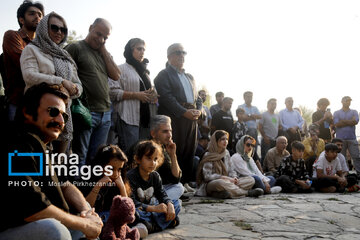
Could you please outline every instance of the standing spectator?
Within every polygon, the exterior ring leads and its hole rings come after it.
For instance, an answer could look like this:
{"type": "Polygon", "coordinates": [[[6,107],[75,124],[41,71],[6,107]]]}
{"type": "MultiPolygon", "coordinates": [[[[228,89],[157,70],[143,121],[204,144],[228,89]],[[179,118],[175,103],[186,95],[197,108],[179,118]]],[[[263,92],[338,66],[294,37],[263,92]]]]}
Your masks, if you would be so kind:
{"type": "Polygon", "coordinates": [[[110,24],[107,20],[98,17],[90,27],[88,35],[84,40],[70,44],[66,48],[76,63],[78,68],[78,74],[83,86],[87,102],[92,118],[92,124],[91,129],[81,130],[75,128],[73,147],[73,151],[79,155],[80,165],[84,165],[87,159],[92,160],[99,146],[106,143],[108,134],[111,124],[111,117],[108,78],[118,80],[120,76],[120,72],[106,48],[105,43],[110,34],[112,28],[110,24]]]}
{"type": "Polygon", "coordinates": [[[291,154],[286,150],[286,149],[288,142],[287,143],[287,138],[284,136],[278,136],[276,140],[276,146],[270,149],[267,153],[265,157],[263,165],[264,165],[264,170],[267,174],[265,175],[269,175],[274,176],[278,169],[281,163],[282,159],[283,159],[291,154]]]}
{"type": "Polygon", "coordinates": [[[44,8],[42,4],[38,2],[33,3],[31,0],[25,0],[20,6],[17,11],[17,17],[20,28],[18,31],[9,30],[4,34],[3,43],[3,56],[5,71],[4,88],[5,86],[5,94],[9,102],[8,105],[8,120],[13,122],[17,107],[20,103],[23,95],[25,86],[20,67],[20,57],[22,52],[26,45],[32,41],[35,37],[36,28],[40,21],[44,15],[44,8]]]}
{"type": "Polygon", "coordinates": [[[151,120],[150,131],[152,139],[158,144],[162,147],[162,153],[164,157],[164,163],[156,170],[160,175],[164,189],[168,196],[172,200],[177,200],[181,197],[184,192],[184,188],[180,181],[182,174],[181,170],[178,163],[176,153],[176,144],[172,140],[172,135],[171,120],[168,116],[162,115],[155,115],[151,120]]]}
{"type": "Polygon", "coordinates": [[[267,108],[268,110],[261,115],[262,117],[259,122],[259,130],[263,138],[262,137],[261,146],[261,163],[264,164],[264,160],[267,153],[269,149],[274,147],[276,144],[276,139],[278,135],[280,124],[279,114],[275,114],[275,110],[277,105],[277,100],[273,98],[272,98],[268,100],[267,104],[267,108]]]}
{"type": "Polygon", "coordinates": [[[210,132],[210,128],[212,119],[212,116],[210,111],[208,107],[203,104],[205,103],[207,98],[207,94],[205,90],[200,90],[198,93],[200,98],[201,98],[203,105],[203,110],[205,113],[205,117],[199,119],[199,128],[201,136],[205,135],[209,137],[210,132]]]}
{"type": "Polygon", "coordinates": [[[173,139],[177,147],[176,153],[180,167],[183,172],[182,183],[187,183],[194,180],[196,176],[193,176],[193,162],[195,151],[197,144],[197,121],[201,113],[198,109],[202,107],[196,104],[197,94],[194,78],[183,69],[186,52],[181,44],[175,43],[168,47],[167,52],[168,61],[166,68],[159,73],[155,79],[154,82],[156,89],[159,94],[159,104],[158,113],[169,116],[171,119],[173,134],[173,139]]]}
{"type": "Polygon", "coordinates": [[[328,107],[330,104],[329,100],[326,98],[322,98],[318,100],[317,105],[317,111],[312,114],[312,123],[318,124],[320,133],[319,134],[319,138],[323,139],[326,143],[330,142],[332,138],[331,127],[330,127],[333,123],[333,117],[328,107]]]}
{"type": "MultiPolygon", "coordinates": [[[[8,219],[0,226],[0,239],[15,239],[24,238],[40,240],[49,239],[79,239],[85,235],[90,239],[96,239],[102,230],[102,222],[98,215],[91,209],[80,191],[68,181],[60,182],[56,173],[48,174],[31,175],[31,173],[42,173],[42,162],[39,158],[39,153],[44,159],[46,154],[52,155],[50,150],[46,150],[49,144],[61,134],[68,116],[65,111],[68,97],[64,89],[59,85],[49,86],[45,82],[30,88],[23,97],[23,104],[18,107],[15,126],[8,127],[2,132],[6,137],[6,144],[1,143],[0,157],[7,160],[9,153],[35,153],[25,158],[10,161],[12,166],[8,166],[9,161],[2,161],[1,169],[6,170],[1,173],[2,186],[7,186],[2,189],[3,196],[1,209],[8,219]],[[10,176],[7,173],[7,169],[11,169],[14,173],[21,172],[25,175],[10,176]],[[28,183],[24,186],[8,185],[10,181],[28,183]],[[72,212],[78,214],[70,214],[70,207],[72,212]],[[18,160],[22,164],[15,164],[18,160]]],[[[50,170],[53,166],[50,160],[47,164],[50,170]]]]}
{"type": "Polygon", "coordinates": [[[20,60],[22,73],[26,86],[25,91],[32,86],[40,83],[45,82],[51,85],[56,84],[58,85],[62,84],[68,92],[70,97],[69,103],[65,112],[69,115],[69,119],[66,124],[64,130],[57,140],[53,142],[55,148],[54,151],[60,153],[69,153],[70,143],[73,138],[73,127],[70,108],[71,104],[71,98],[76,98],[80,96],[82,92],[82,86],[77,74],[76,64],[67,51],[62,48],[62,46],[66,41],[68,34],[66,22],[62,17],[54,12],[52,12],[44,17],[40,22],[36,31],[36,36],[34,40],[24,48],[20,60]]]}
{"type": "Polygon", "coordinates": [[[217,103],[217,104],[212,105],[210,108],[210,112],[212,116],[217,112],[221,110],[223,102],[224,97],[224,93],[222,92],[217,92],[215,95],[217,103]]]}
{"type": "Polygon", "coordinates": [[[288,145],[287,149],[290,153],[291,151],[291,143],[296,140],[301,142],[301,134],[300,132],[303,126],[304,121],[299,112],[293,109],[293,101],[292,97],[286,97],[285,102],[286,108],[284,109],[279,112],[280,120],[281,127],[284,134],[288,140],[288,145]]]}
{"type": "Polygon", "coordinates": [[[245,118],[245,122],[247,126],[248,130],[247,134],[253,137],[253,138],[257,140],[258,133],[257,132],[257,120],[261,119],[261,115],[257,107],[256,106],[252,106],[253,93],[251,91],[248,91],[244,92],[243,96],[245,103],[241,105],[238,106],[238,108],[243,108],[245,111],[246,116],[245,118]]]}
{"type": "Polygon", "coordinates": [[[356,138],[356,133],[355,129],[359,121],[359,116],[357,110],[350,109],[350,105],[352,100],[349,96],[344,96],[342,99],[342,108],[334,113],[334,124],[336,128],[336,137],[343,140],[343,145],[342,154],[346,157],[346,151],[348,150],[353,160],[355,169],[359,177],[360,175],[360,165],[359,146],[358,142],[356,138]]]}
{"type": "Polygon", "coordinates": [[[115,81],[109,78],[110,93],[110,97],[114,105],[114,110],[112,114],[112,124],[119,139],[119,145],[125,152],[135,143],[140,139],[148,139],[150,135],[149,125],[150,121],[150,103],[153,103],[157,101],[157,96],[151,85],[151,81],[148,74],[146,67],[148,60],[144,58],[145,48],[146,48],[144,40],[138,38],[134,38],[129,40],[125,47],[124,56],[127,62],[119,66],[120,72],[121,72],[120,81],[115,81]]]}
{"type": "Polygon", "coordinates": [[[235,152],[236,152],[236,145],[238,141],[242,138],[242,136],[246,135],[247,131],[247,127],[244,121],[245,117],[246,117],[245,110],[241,108],[237,108],[236,111],[236,113],[238,120],[234,123],[233,128],[231,132],[232,138],[231,136],[231,141],[232,151],[235,152]]]}

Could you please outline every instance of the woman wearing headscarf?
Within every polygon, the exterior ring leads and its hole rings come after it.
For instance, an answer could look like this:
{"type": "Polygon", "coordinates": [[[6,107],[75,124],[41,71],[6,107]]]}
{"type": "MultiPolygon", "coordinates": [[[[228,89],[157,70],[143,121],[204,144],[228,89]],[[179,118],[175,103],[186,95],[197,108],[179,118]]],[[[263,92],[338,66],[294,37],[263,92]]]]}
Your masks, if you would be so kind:
{"type": "Polygon", "coordinates": [[[197,171],[197,180],[198,188],[195,195],[202,196],[209,196],[217,198],[235,198],[248,195],[255,197],[261,195],[262,189],[260,192],[258,189],[250,190],[254,184],[254,179],[250,177],[246,177],[239,179],[235,177],[230,177],[227,170],[231,169],[230,155],[226,147],[227,147],[229,134],[225,131],[221,130],[217,130],[212,135],[208,148],[199,164],[197,171]]]}
{"type": "MultiPolygon", "coordinates": [[[[66,22],[62,17],[54,12],[51,12],[41,20],[37,27],[35,39],[24,48],[20,60],[21,68],[25,84],[25,92],[32,86],[44,82],[53,85],[63,85],[68,92],[71,99],[79,97],[83,90],[82,85],[78,77],[76,64],[66,50],[63,49],[63,46],[66,41],[68,34],[66,22]]],[[[67,122],[66,122],[64,130],[57,140],[56,144],[54,144],[55,152],[63,153],[68,152],[71,141],[73,137],[73,126],[71,118],[71,110],[70,112],[71,100],[67,106],[66,112],[70,116],[67,122]]]]}
{"type": "Polygon", "coordinates": [[[231,165],[232,171],[235,171],[237,176],[250,176],[254,178],[255,182],[254,188],[260,188],[266,193],[278,193],[281,191],[281,187],[277,186],[274,187],[275,183],[275,178],[272,176],[266,176],[261,173],[252,157],[253,152],[256,142],[254,138],[248,135],[244,135],[236,144],[236,149],[237,153],[232,156],[230,162],[231,160],[231,165]]]}
{"type": "Polygon", "coordinates": [[[151,83],[149,76],[149,72],[146,68],[149,61],[144,56],[145,48],[146,48],[144,40],[138,38],[134,38],[129,40],[125,47],[124,54],[127,63],[118,66],[121,72],[120,81],[115,81],[109,78],[110,97],[113,104],[112,123],[112,127],[109,138],[109,142],[113,142],[116,134],[118,136],[120,147],[125,151],[127,150],[140,139],[145,139],[150,137],[149,125],[150,121],[150,108],[156,105],[150,104],[157,102],[157,95],[151,83]]]}

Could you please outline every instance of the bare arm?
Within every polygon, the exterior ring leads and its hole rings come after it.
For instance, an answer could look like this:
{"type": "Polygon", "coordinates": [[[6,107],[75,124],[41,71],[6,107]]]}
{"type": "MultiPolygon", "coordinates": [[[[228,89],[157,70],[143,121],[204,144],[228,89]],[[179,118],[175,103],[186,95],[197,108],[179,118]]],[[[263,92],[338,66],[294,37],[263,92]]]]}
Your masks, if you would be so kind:
{"type": "Polygon", "coordinates": [[[100,49],[100,52],[102,56],[105,63],[108,74],[108,77],[115,80],[119,80],[121,72],[120,71],[109,52],[106,49],[104,44],[100,49]]]}
{"type": "Polygon", "coordinates": [[[68,204],[76,209],[79,213],[84,211],[88,211],[89,209],[88,204],[82,193],[81,194],[80,190],[71,183],[67,181],[61,188],[65,199],[68,204]]]}

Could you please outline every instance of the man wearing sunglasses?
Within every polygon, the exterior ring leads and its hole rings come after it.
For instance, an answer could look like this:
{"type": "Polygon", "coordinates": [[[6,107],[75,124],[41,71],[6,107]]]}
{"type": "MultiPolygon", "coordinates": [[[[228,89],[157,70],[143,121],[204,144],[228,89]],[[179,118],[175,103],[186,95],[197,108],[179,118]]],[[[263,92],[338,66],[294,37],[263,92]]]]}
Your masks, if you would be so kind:
{"type": "MultiPolygon", "coordinates": [[[[197,133],[197,121],[201,113],[198,109],[202,109],[202,104],[197,99],[197,91],[196,91],[194,78],[183,69],[186,53],[183,46],[179,43],[174,43],[168,47],[167,52],[168,61],[165,69],[158,74],[154,81],[155,86],[158,93],[160,95],[158,113],[164,115],[171,117],[171,123],[173,131],[173,139],[177,147],[176,153],[180,167],[183,171],[182,182],[187,183],[194,180],[196,176],[193,176],[193,161],[195,150],[197,145],[196,141],[197,133]]],[[[188,184],[183,185],[189,192],[194,190],[188,187],[188,184]]]]}
{"type": "Polygon", "coordinates": [[[35,33],[37,26],[44,15],[44,8],[42,4],[38,2],[33,3],[31,0],[25,0],[20,6],[17,11],[17,17],[20,28],[18,31],[9,30],[4,34],[3,41],[3,57],[5,73],[4,85],[5,89],[5,93],[8,103],[7,102],[8,114],[7,118],[10,122],[14,120],[16,110],[18,105],[19,105],[24,92],[25,85],[20,67],[20,58],[22,51],[28,43],[30,43],[35,37],[35,33]]]}
{"type": "Polygon", "coordinates": [[[1,181],[3,188],[1,210],[8,218],[0,227],[0,239],[26,239],[30,240],[55,239],[79,239],[84,236],[94,240],[101,233],[102,222],[98,215],[90,209],[85,199],[79,190],[72,184],[64,179],[62,184],[55,173],[47,173],[46,170],[41,171],[41,167],[45,169],[50,164],[46,156],[52,152],[47,150],[51,142],[58,138],[63,129],[68,116],[65,112],[68,96],[60,85],[50,86],[44,83],[29,88],[23,98],[23,104],[19,106],[15,121],[16,126],[0,131],[6,136],[6,143],[1,143],[0,157],[2,165],[1,181]],[[70,214],[70,209],[80,215],[70,214]],[[10,153],[15,153],[14,157],[10,157],[10,153]],[[20,153],[28,155],[26,157],[20,155],[20,153]],[[39,157],[39,153],[42,157],[43,161],[39,157]],[[19,172],[23,174],[12,174],[19,172]]]}

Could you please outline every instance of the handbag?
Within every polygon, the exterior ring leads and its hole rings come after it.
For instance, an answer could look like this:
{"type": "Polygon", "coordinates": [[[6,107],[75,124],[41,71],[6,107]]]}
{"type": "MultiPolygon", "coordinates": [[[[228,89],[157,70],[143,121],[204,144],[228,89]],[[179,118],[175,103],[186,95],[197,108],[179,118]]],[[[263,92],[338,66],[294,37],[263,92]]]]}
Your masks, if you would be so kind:
{"type": "Polygon", "coordinates": [[[92,125],[92,117],[89,109],[84,106],[79,98],[72,100],[71,110],[72,116],[73,125],[75,126],[74,128],[78,129],[87,130],[91,129],[92,125]]]}

